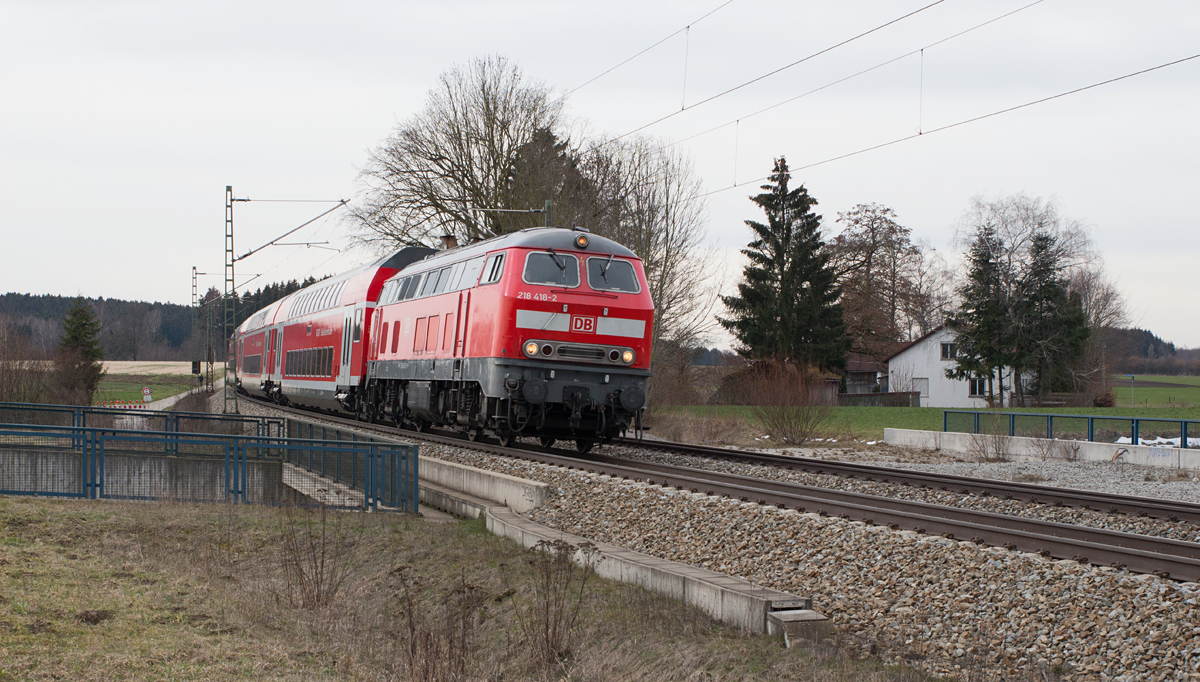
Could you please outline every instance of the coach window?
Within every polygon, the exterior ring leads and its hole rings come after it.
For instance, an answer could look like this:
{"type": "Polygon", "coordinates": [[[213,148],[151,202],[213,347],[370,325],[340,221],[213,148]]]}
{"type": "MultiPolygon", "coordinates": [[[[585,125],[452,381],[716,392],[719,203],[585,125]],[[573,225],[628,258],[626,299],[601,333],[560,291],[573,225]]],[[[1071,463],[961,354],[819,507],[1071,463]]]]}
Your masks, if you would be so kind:
{"type": "Polygon", "coordinates": [[[578,261],[573,255],[550,252],[530,252],[526,258],[523,280],[528,284],[573,287],[579,286],[579,278],[578,261]]]}
{"type": "Polygon", "coordinates": [[[502,276],[504,264],[504,254],[500,253],[488,257],[483,270],[483,276],[480,282],[480,286],[497,282],[502,276]]]}
{"type": "Polygon", "coordinates": [[[345,281],[336,285],[333,298],[333,307],[340,305],[340,300],[342,291],[345,285],[345,281]]]}
{"type": "Polygon", "coordinates": [[[361,308],[356,311],[353,332],[353,342],[356,343],[360,341],[362,328],[363,315],[363,311],[361,308]]]}
{"type": "Polygon", "coordinates": [[[620,260],[610,257],[605,258],[594,257],[587,260],[588,283],[591,288],[598,291],[609,291],[633,293],[640,293],[640,286],[633,267],[629,261],[620,260]]]}

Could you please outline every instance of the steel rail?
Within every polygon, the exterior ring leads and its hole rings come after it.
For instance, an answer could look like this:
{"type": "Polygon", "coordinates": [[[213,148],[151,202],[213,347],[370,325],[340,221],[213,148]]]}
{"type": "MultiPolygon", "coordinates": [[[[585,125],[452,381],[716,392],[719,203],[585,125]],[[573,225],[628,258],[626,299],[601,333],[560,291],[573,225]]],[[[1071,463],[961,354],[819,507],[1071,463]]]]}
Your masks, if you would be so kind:
{"type": "Polygon", "coordinates": [[[1186,581],[1200,580],[1200,543],[1128,533],[825,488],[600,455],[561,455],[540,447],[519,448],[469,441],[453,436],[424,432],[419,433],[380,424],[369,424],[329,413],[285,408],[263,402],[273,408],[369,430],[552,465],[698,493],[853,520],[961,540],[1035,553],[1043,556],[1109,566],[1186,581]]]}
{"type": "Polygon", "coordinates": [[[722,458],[819,474],[832,474],[848,478],[929,488],[945,491],[1030,501],[1034,503],[1074,507],[1112,513],[1122,513],[1151,518],[1200,523],[1200,504],[1067,488],[936,473],[872,465],[790,456],[655,440],[637,440],[625,438],[616,440],[614,444],[683,453],[697,456],[722,458]]]}

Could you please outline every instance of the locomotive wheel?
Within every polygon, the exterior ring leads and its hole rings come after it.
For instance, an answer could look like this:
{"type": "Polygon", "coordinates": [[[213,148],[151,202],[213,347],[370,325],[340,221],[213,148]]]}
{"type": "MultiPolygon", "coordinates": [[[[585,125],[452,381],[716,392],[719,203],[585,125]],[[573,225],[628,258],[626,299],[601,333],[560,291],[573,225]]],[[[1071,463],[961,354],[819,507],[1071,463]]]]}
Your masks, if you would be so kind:
{"type": "Polygon", "coordinates": [[[550,448],[556,443],[556,439],[552,437],[540,437],[539,440],[540,445],[545,448],[550,448]]]}
{"type": "Polygon", "coordinates": [[[467,437],[469,441],[474,442],[478,442],[482,440],[483,436],[483,432],[482,428],[477,427],[475,428],[469,428],[467,431],[467,437]]]}
{"type": "Polygon", "coordinates": [[[590,439],[578,439],[575,441],[577,453],[586,453],[590,451],[594,445],[594,441],[590,439]]]}
{"type": "Polygon", "coordinates": [[[516,443],[517,439],[516,433],[511,431],[501,435],[498,437],[500,445],[504,447],[512,447],[516,443]]]}
{"type": "Polygon", "coordinates": [[[418,432],[423,433],[428,431],[430,427],[430,423],[421,418],[417,418],[414,422],[414,430],[418,432]]]}

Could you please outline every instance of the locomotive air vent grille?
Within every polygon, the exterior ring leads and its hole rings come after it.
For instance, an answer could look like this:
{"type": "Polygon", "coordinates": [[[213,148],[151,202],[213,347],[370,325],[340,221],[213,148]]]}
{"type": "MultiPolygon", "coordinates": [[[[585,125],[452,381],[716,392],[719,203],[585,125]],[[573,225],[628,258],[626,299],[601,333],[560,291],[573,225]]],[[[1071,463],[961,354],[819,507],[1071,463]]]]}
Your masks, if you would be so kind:
{"type": "Polygon", "coordinates": [[[563,344],[558,346],[557,351],[559,356],[565,358],[584,360],[605,360],[605,349],[598,347],[580,346],[563,344]]]}

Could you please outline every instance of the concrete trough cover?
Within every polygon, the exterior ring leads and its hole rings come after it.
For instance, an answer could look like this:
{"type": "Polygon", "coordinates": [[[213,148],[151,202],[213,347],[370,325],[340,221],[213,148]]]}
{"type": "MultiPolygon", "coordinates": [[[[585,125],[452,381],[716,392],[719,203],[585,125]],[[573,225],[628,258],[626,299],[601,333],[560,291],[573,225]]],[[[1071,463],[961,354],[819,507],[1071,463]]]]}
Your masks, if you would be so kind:
{"type": "Polygon", "coordinates": [[[818,641],[828,636],[832,628],[829,618],[815,611],[808,609],[796,609],[783,611],[772,611],[767,614],[768,634],[777,636],[782,634],[786,647],[791,648],[794,642],[805,640],[812,641],[818,641]]]}
{"type": "Polygon", "coordinates": [[[813,607],[811,598],[802,598],[783,600],[771,600],[771,612],[798,610],[809,610],[813,607]]]}

